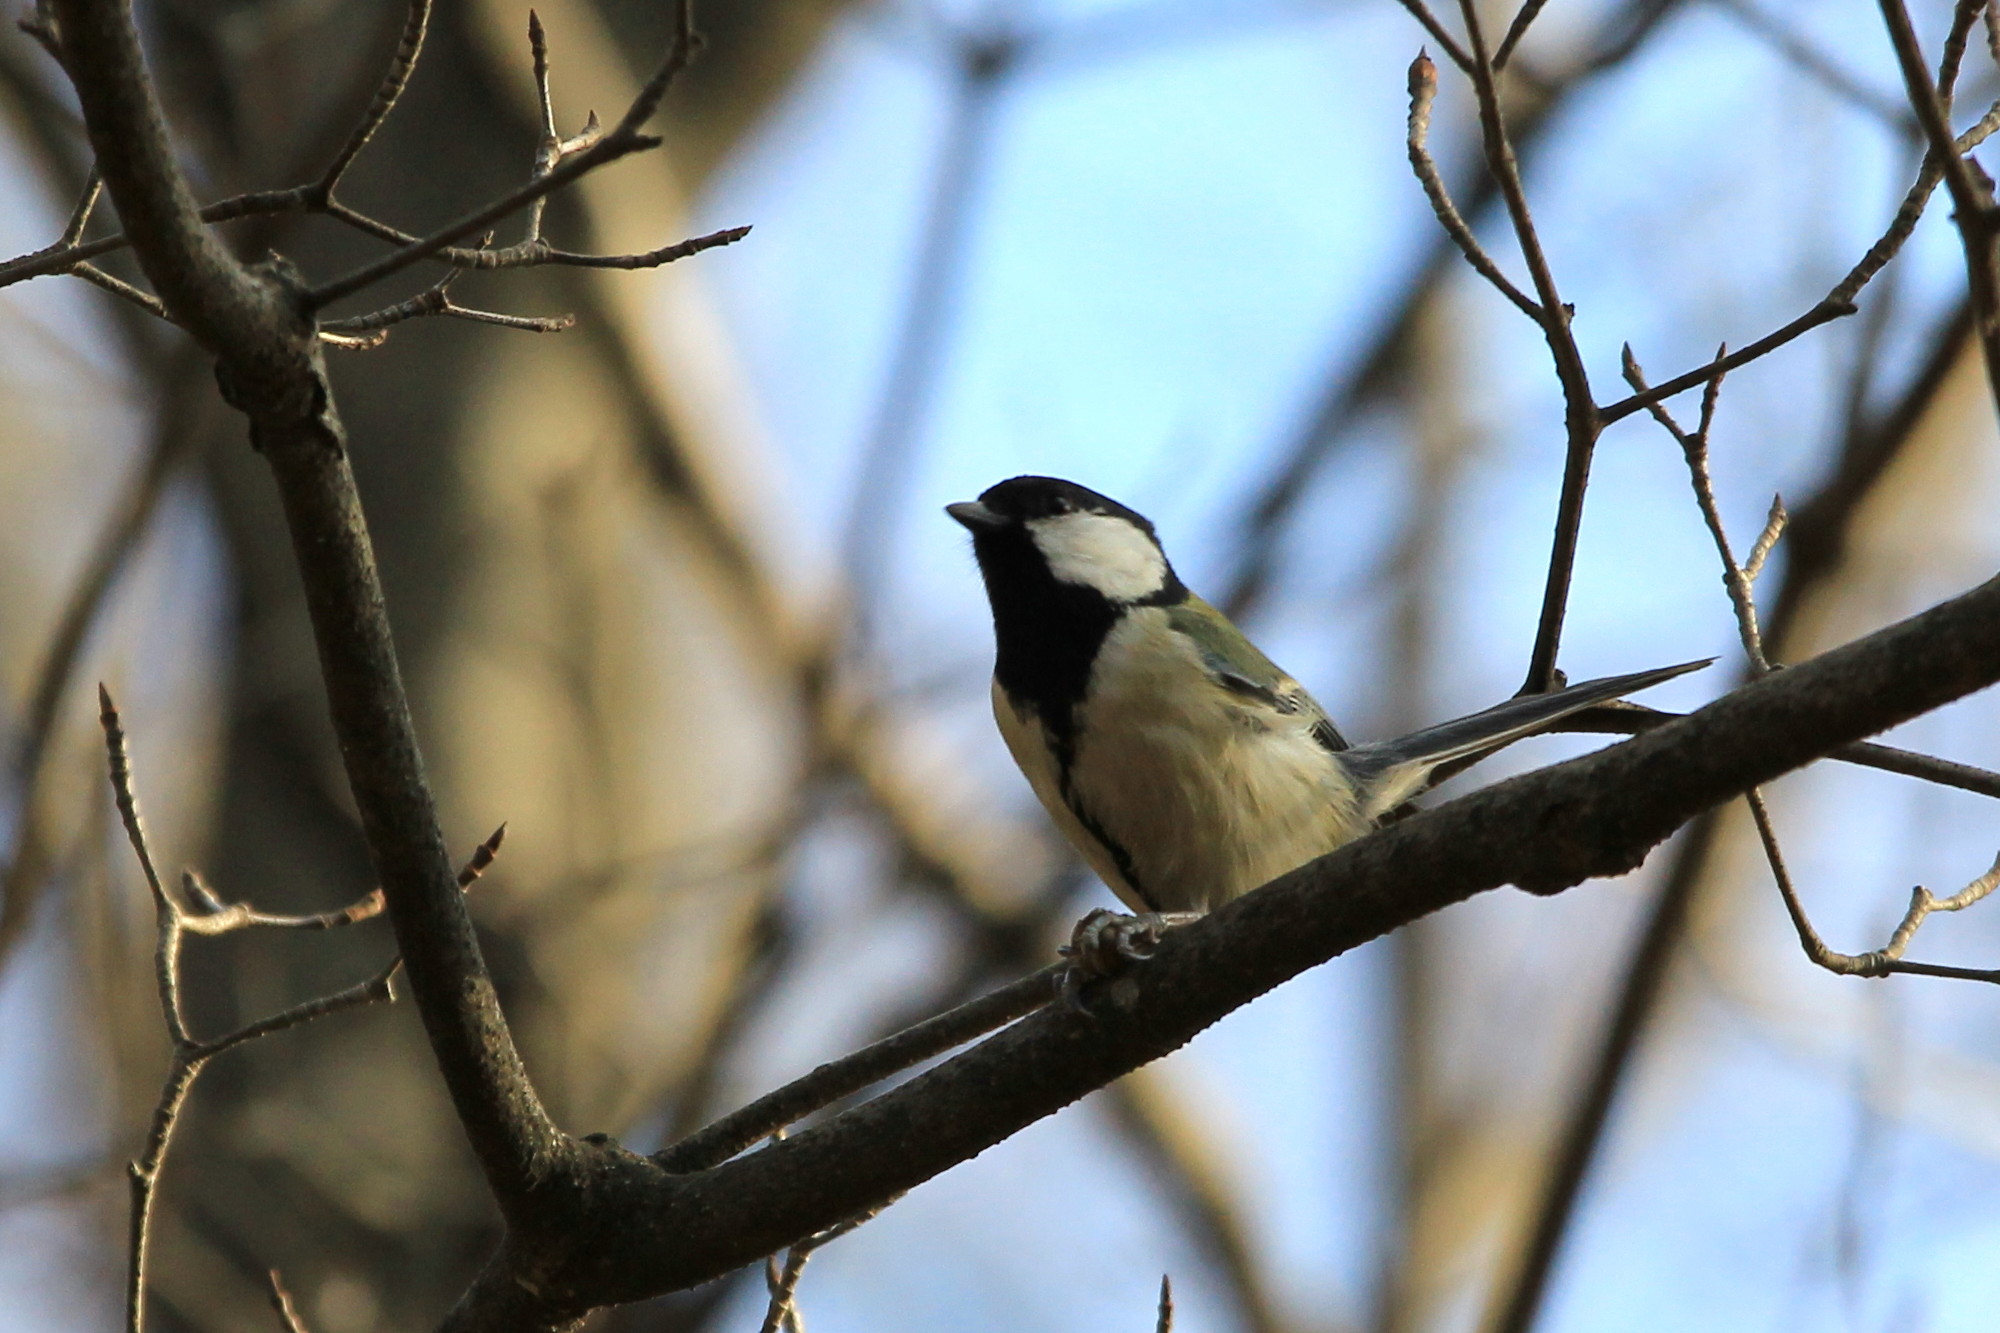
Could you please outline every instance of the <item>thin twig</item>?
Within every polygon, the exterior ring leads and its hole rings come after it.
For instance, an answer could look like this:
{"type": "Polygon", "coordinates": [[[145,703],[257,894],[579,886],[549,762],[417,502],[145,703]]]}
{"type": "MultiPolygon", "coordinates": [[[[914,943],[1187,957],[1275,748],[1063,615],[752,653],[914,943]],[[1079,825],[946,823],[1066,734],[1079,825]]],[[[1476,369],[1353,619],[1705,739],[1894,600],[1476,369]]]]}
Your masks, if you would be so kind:
{"type": "Polygon", "coordinates": [[[133,305],[164,322],[178,326],[177,322],[157,297],[86,262],[77,262],[66,271],[133,305]]]}
{"type": "MultiPolygon", "coordinates": [[[[542,132],[530,179],[544,178],[562,159],[586,151],[602,138],[602,130],[594,111],[589,113],[584,128],[572,139],[564,140],[558,132],[549,81],[548,43],[538,15],[532,8],[529,14],[529,35],[533,75],[536,85],[542,132]]],[[[540,242],[547,195],[530,204],[524,242],[530,244],[540,242]]]]}
{"type": "MultiPolygon", "coordinates": [[[[2000,800],[2000,772],[1872,742],[1856,742],[1830,750],[1825,758],[1902,775],[2000,800]]],[[[1622,702],[1576,714],[1551,727],[1550,731],[1595,734],[1637,735],[1685,715],[1622,702]]]]}
{"type": "MultiPolygon", "coordinates": [[[[1647,409],[1681,446],[1696,500],[1723,567],[1723,581],[1738,623],[1739,637],[1754,674],[1761,675],[1773,669],[1763,646],[1754,597],[1755,572],[1737,562],[1725,531],[1709,467],[1709,440],[1723,375],[1718,373],[1706,383],[1698,428],[1691,433],[1682,428],[1663,404],[1651,403],[1647,409]]],[[[1782,532],[1784,511],[1781,500],[1774,500],[1771,514],[1753,549],[1752,561],[1758,571],[1782,532]]],[[[1642,370],[1628,343],[1623,350],[1624,375],[1636,392],[1647,388],[1642,370]]],[[[1716,360],[1721,361],[1727,354],[1726,346],[1718,349],[1716,360]]]]}
{"type": "Polygon", "coordinates": [[[1523,38],[1546,4],[1548,0],[1523,0],[1493,56],[1492,67],[1496,72],[1504,70],[1516,47],[1523,38]]]}
{"type": "MultiPolygon", "coordinates": [[[[639,130],[697,46],[685,3],[668,54],[612,134],[606,136],[592,112],[580,134],[565,140],[555,134],[547,86],[547,44],[537,18],[531,24],[538,90],[544,109],[544,130],[529,181],[511,194],[425,238],[411,235],[351,208],[334,197],[335,187],[400,97],[423,46],[431,0],[413,0],[392,65],[360,123],[319,179],[306,185],[234,196],[200,210],[201,221],[213,223],[251,215],[296,212],[319,213],[397,247],[392,253],[304,295],[304,306],[314,310],[418,262],[431,259],[461,269],[527,268],[547,265],[633,269],[656,267],[743,239],[748,227],[729,228],[639,254],[585,255],[551,246],[541,237],[541,211],[549,194],[596,167],[660,142],[639,130]],[[500,250],[474,249],[453,244],[526,206],[532,210],[524,241],[500,250]]],[[[159,317],[173,322],[163,301],[87,265],[87,261],[130,244],[123,233],[82,244],[80,238],[94,199],[88,190],[58,242],[0,265],[0,286],[66,272],[83,278],[159,317]]],[[[570,326],[567,319],[528,318],[462,308],[448,303],[396,307],[392,322],[428,315],[443,315],[533,332],[549,332],[570,326]]],[[[377,324],[357,331],[333,320],[326,342],[346,349],[379,346],[382,339],[356,336],[380,330],[377,324]]]]}
{"type": "Polygon", "coordinates": [[[1903,77],[1907,96],[1923,130],[1932,156],[1940,162],[1954,206],[1953,216],[1961,235],[1968,282],[1990,384],[2000,390],[2000,210],[1996,208],[1990,179],[1958,150],[1948,121],[1948,108],[1938,89],[1932,85],[1903,0],[1880,0],[1880,6],[1903,77]]]}
{"type": "Polygon", "coordinates": [[[902,1196],[898,1193],[875,1206],[801,1240],[789,1248],[782,1266],[777,1265],[774,1256],[766,1262],[766,1280],[770,1298],[760,1333],[803,1333],[803,1321],[796,1304],[797,1290],[805,1265],[816,1250],[848,1234],[878,1216],[902,1196]]]}
{"type": "Polygon", "coordinates": [[[291,1296],[284,1284],[280,1271],[274,1268],[267,1272],[270,1302],[286,1333],[310,1333],[296,1309],[291,1296]]]}
{"type": "Polygon", "coordinates": [[[1417,20],[1427,33],[1447,54],[1460,70],[1470,72],[1471,60],[1464,48],[1443,26],[1423,0],[1399,0],[1403,7],[1417,20]]]}
{"type": "Polygon", "coordinates": [[[1600,418],[1608,425],[1634,412],[1671,398],[1687,390],[1704,384],[1718,374],[1723,374],[1761,358],[1823,324],[1855,313],[1856,308],[1851,301],[1837,301],[1824,299],[1798,318],[1738,351],[1599,409],[1600,418]]]}
{"type": "Polygon", "coordinates": [[[1905,961],[1903,956],[1927,916],[1934,912],[1955,912],[1974,904],[2000,888],[2000,855],[1986,872],[1949,897],[1937,899],[1922,885],[1913,888],[1908,909],[1882,948],[1855,956],[1829,949],[1810,922],[1787,869],[1769,812],[1760,791],[1752,790],[1747,797],[1765,855],[1805,954],[1813,963],[1835,974],[1879,978],[1898,973],[1971,980],[2000,984],[2000,969],[1974,969],[1905,961]]]}
{"type": "Polygon", "coordinates": [[[433,0],[410,0],[407,16],[388,70],[362,118],[328,166],[314,188],[322,206],[333,198],[335,190],[349,168],[393,109],[406,87],[421,54],[433,0]]]}
{"type": "Polygon", "coordinates": [[[1158,1296],[1156,1323],[1156,1333],[1172,1333],[1174,1321],[1174,1306],[1170,1275],[1163,1273],[1158,1296]]]}
{"type": "MultiPolygon", "coordinates": [[[[542,243],[486,250],[448,245],[426,257],[455,268],[489,270],[555,266],[623,268],[652,268],[743,239],[750,227],[732,227],[637,254],[595,255],[568,251],[542,243]]],[[[201,209],[200,219],[212,223],[297,212],[322,214],[365,235],[400,246],[418,245],[422,239],[353,209],[336,198],[319,202],[315,197],[316,184],[234,196],[201,209]]],[[[77,264],[129,247],[129,238],[121,233],[68,247],[55,245],[0,263],[0,288],[38,277],[67,273],[77,264]]]]}
{"type": "Polygon", "coordinates": [[[318,334],[320,341],[331,347],[342,350],[355,351],[372,350],[386,344],[390,335],[386,330],[356,335],[320,330],[318,334]]]}
{"type": "Polygon", "coordinates": [[[837,1060],[820,1065],[809,1074],[761,1098],[654,1154],[654,1160],[669,1172],[695,1172],[725,1161],[804,1117],[873,1084],[1023,1017],[1052,1001],[1070,965],[1059,962],[837,1060]]]}
{"type": "Polygon", "coordinates": [[[1436,67],[1426,53],[1420,52],[1408,69],[1409,108],[1407,122],[1407,146],[1410,163],[1441,225],[1473,268],[1537,324],[1543,323],[1543,310],[1499,269],[1453,202],[1427,146],[1430,117],[1437,86],[1436,67]]]}
{"type": "Polygon", "coordinates": [[[375,975],[337,992],[305,1001],[211,1039],[190,1044],[191,1058],[198,1063],[248,1042],[348,1009],[394,999],[393,976],[396,965],[392,964],[375,975]]]}
{"type": "Polygon", "coordinates": [[[1475,0],[1460,0],[1460,10],[1472,49],[1473,63],[1469,72],[1479,104],[1479,121],[1488,168],[1495,178],[1535,289],[1541,324],[1556,356],[1558,376],[1563,376],[1566,398],[1572,396],[1571,378],[1576,380],[1583,404],[1589,405],[1588,383],[1583,374],[1581,358],[1567,332],[1571,312],[1562,300],[1535,227],[1501,104],[1493,65],[1488,55],[1475,0]]]}
{"type": "Polygon", "coordinates": [[[152,896],[156,904],[168,909],[174,905],[165,892],[150,851],[131,785],[130,764],[121,720],[107,687],[99,683],[100,724],[105,734],[109,774],[116,805],[129,840],[144,872],[152,896]]]}
{"type": "Polygon", "coordinates": [[[628,155],[656,147],[661,141],[639,129],[652,116],[673,80],[691,58],[695,44],[687,0],[681,2],[668,52],[615,128],[516,189],[428,235],[304,293],[300,299],[306,310],[317,310],[429,258],[466,237],[488,230],[496,223],[604,165],[628,155]]]}
{"type": "MultiPolygon", "coordinates": [[[[1819,326],[1855,312],[1855,297],[1893,259],[1913,232],[1935,188],[1945,177],[1936,155],[1929,153],[1887,228],[1851,270],[1814,307],[1790,323],[1718,361],[1714,361],[1599,409],[1607,424],[1705,383],[1716,374],[1726,373],[1758,359],[1819,326]]],[[[2000,101],[1996,101],[1980,119],[1953,142],[1957,155],[1970,152],[2000,130],[2000,101]]]]}
{"type": "Polygon", "coordinates": [[[67,249],[78,244],[86,230],[95,208],[102,195],[102,182],[98,170],[93,166],[87,176],[85,186],[68,222],[55,245],[55,249],[67,249]]]}
{"type": "MultiPolygon", "coordinates": [[[[209,1060],[235,1047],[345,1010],[394,999],[393,978],[400,965],[400,956],[368,979],[334,993],[304,1001],[213,1038],[197,1039],[188,1030],[181,1003],[179,967],[186,934],[218,935],[249,927],[322,929],[369,919],[380,911],[380,890],[337,912],[303,916],[261,914],[245,903],[227,904],[192,871],[183,878],[183,897],[170,893],[158,875],[132,784],[130,763],[122,721],[107,688],[99,684],[100,715],[114,800],[129,840],[145,874],[156,908],[155,970],[162,1014],[172,1045],[168,1068],[142,1151],[128,1166],[131,1197],[126,1332],[141,1333],[152,1202],[186,1096],[209,1060]]],[[[476,850],[458,876],[460,888],[469,887],[492,862],[506,830],[503,824],[476,850]]],[[[281,1311],[291,1329],[299,1326],[287,1303],[281,1311]]],[[[272,1274],[274,1293],[282,1296],[282,1288],[272,1274]]]]}
{"type": "Polygon", "coordinates": [[[547,246],[539,250],[535,263],[578,267],[628,270],[658,267],[711,249],[736,243],[750,234],[752,227],[743,225],[723,229],[641,253],[612,255],[581,254],[547,246]]]}
{"type": "Polygon", "coordinates": [[[774,1254],[766,1262],[766,1282],[769,1300],[764,1321],[760,1326],[760,1333],[790,1333],[797,1328],[798,1318],[795,1304],[796,1290],[811,1251],[801,1247],[794,1247],[788,1251],[782,1265],[774,1254]]]}
{"type": "Polygon", "coordinates": [[[1474,0],[1460,0],[1459,7],[1471,51],[1469,74],[1477,96],[1483,153],[1505,207],[1535,292],[1533,317],[1543,333],[1564,398],[1566,443],[1564,469],[1541,607],[1524,692],[1539,692],[1553,688],[1592,459],[1605,422],[1596,405],[1586,367],[1570,328],[1573,311],[1562,299],[1536,229],[1501,104],[1497,77],[1474,0]]]}
{"type": "MultiPolygon", "coordinates": [[[[545,317],[516,316],[460,306],[451,299],[448,289],[462,271],[454,269],[433,286],[403,301],[365,315],[323,322],[320,327],[322,337],[330,333],[340,338],[386,330],[398,324],[427,317],[449,317],[537,333],[561,332],[575,326],[574,314],[545,317]]],[[[369,346],[380,345],[378,340],[369,346]]]]}
{"type": "Polygon", "coordinates": [[[1948,120],[1951,111],[1957,82],[1972,26],[1981,11],[1989,8],[1992,0],[1957,0],[1942,51],[1934,85],[1941,109],[1948,120]]]}

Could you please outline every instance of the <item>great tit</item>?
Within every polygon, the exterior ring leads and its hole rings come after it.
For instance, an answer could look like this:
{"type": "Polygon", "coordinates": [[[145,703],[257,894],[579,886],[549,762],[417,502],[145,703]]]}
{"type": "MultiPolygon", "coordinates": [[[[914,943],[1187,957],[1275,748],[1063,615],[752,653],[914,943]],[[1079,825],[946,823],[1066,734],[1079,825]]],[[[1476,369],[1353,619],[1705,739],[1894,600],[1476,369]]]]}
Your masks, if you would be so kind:
{"type": "Polygon", "coordinates": [[[975,501],[947,505],[946,513],[969,530],[992,611],[997,648],[991,702],[1007,747],[1054,822],[1102,880],[1133,912],[1175,917],[1203,913],[1367,833],[1386,814],[1418,793],[1439,764],[1492,751],[1568,715],[1705,666],[1697,662],[1586,682],[1545,694],[1527,696],[1387,742],[1350,746],[1324,710],[1220,613],[1181,583],[1146,517],[1079,484],[1047,477],[1021,476],[993,485],[975,501]]]}

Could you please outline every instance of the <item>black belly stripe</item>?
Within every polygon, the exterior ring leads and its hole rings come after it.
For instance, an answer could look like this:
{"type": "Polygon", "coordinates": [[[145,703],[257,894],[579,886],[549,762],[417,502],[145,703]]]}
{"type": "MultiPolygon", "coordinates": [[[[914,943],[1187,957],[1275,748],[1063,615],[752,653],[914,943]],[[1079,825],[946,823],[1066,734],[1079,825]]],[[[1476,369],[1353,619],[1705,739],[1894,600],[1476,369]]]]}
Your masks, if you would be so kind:
{"type": "Polygon", "coordinates": [[[1065,804],[1086,830],[1108,853],[1127,886],[1137,895],[1148,911],[1160,912],[1158,903],[1145,887],[1137,873],[1131,856],[1079,802],[1069,788],[1065,771],[1063,783],[1063,797],[1065,804]]]}

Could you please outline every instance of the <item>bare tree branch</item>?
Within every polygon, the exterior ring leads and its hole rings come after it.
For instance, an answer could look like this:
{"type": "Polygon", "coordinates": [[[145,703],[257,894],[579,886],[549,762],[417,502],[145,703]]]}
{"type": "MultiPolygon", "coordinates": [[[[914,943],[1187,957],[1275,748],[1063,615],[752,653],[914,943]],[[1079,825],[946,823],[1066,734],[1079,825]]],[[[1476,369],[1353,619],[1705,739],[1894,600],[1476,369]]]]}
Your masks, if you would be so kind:
{"type": "Polygon", "coordinates": [[[1492,65],[1496,72],[1504,70],[1518,44],[1525,36],[1548,0],[1523,0],[1494,54],[1492,65]]]}
{"type": "Polygon", "coordinates": [[[685,1173],[713,1167],[820,1110],[883,1080],[1034,1012],[1054,999],[1069,965],[1055,964],[837,1060],[823,1064],[804,1077],[761,1098],[653,1155],[655,1161],[668,1172],[685,1173]]]}
{"type": "Polygon", "coordinates": [[[281,1275],[277,1269],[270,1269],[267,1276],[272,1307],[286,1333],[311,1333],[295,1308],[290,1294],[283,1282],[281,1275]]]}
{"type": "MultiPolygon", "coordinates": [[[[1527,1229],[1528,1240],[1513,1272],[1497,1287],[1485,1321],[1490,1333],[1525,1333],[1532,1327],[1619,1093],[1666,984],[1669,962],[1677,952],[1694,898],[1708,876],[1719,827],[1713,811],[1690,824],[1633,948],[1591,1066],[1563,1123],[1527,1229]]],[[[1766,634],[1782,652],[1806,598],[1838,574],[1848,531],[1867,496],[1914,434],[1916,423],[1935,397],[1963,342],[1963,319],[1951,319],[1939,331],[1930,354],[1893,407],[1879,421],[1865,422],[1857,413],[1846,426],[1834,472],[1802,506],[1792,529],[1792,549],[1766,634]]],[[[1835,750],[1830,756],[1922,777],[2000,798],[2000,776],[1858,740],[1835,750]]]]}
{"type": "MultiPolygon", "coordinates": [[[[194,1039],[184,1017],[180,988],[181,949],[185,933],[218,934],[247,926],[295,924],[283,918],[262,917],[249,909],[204,915],[168,891],[157,872],[133,791],[122,723],[106,688],[99,686],[100,712],[115,803],[134,853],[144,872],[156,909],[155,969],[160,1005],[172,1048],[168,1070],[141,1154],[129,1164],[130,1205],[126,1333],[142,1333],[153,1199],[185,1098],[209,1059],[245,1043],[344,1010],[393,998],[390,981],[394,965],[369,979],[334,994],[306,1001],[211,1039],[194,1039]]],[[[195,895],[208,904],[214,896],[198,889],[195,895]]]]}
{"type": "Polygon", "coordinates": [[[1974,904],[2000,888],[2000,855],[1986,872],[1949,897],[1938,899],[1920,884],[1912,889],[1910,906],[1883,948],[1855,956],[1830,950],[1812,926],[1787,869],[1768,808],[1760,792],[1753,790],[1747,798],[1768,864],[1806,955],[1817,965],[1836,974],[1878,978],[1894,974],[1922,975],[2000,984],[2000,969],[1975,969],[1907,961],[1903,957],[1919,928],[1932,912],[1956,912],[1974,904]]]}
{"type": "MultiPolygon", "coordinates": [[[[1649,404],[1648,410],[1682,447],[1698,506],[1723,566],[1723,581],[1738,622],[1739,636],[1753,671],[1760,675],[1773,669],[1764,649],[1754,599],[1754,581],[1784,527],[1785,511],[1781,498],[1774,497],[1767,523],[1754,544],[1748,565],[1739,565],[1726,536],[1708,464],[1710,434],[1723,376],[1717,373],[1705,386],[1698,428],[1691,434],[1681,427],[1662,403],[1649,404]]],[[[1628,345],[1623,352],[1625,375],[1635,390],[1643,392],[1646,387],[1643,372],[1628,345]]],[[[1725,346],[1717,351],[1718,362],[1727,354],[1725,346]]]]}
{"type": "Polygon", "coordinates": [[[1436,41],[1459,69],[1470,72],[1471,60],[1464,48],[1443,26],[1424,0],[1399,0],[1405,9],[1415,18],[1432,40],[1436,41]]]}
{"type": "MultiPolygon", "coordinates": [[[[409,0],[407,16],[388,70],[363,116],[313,188],[316,206],[324,207],[332,201],[338,184],[394,108],[415,69],[426,37],[433,0],[409,0]]],[[[281,1293],[275,1271],[271,1275],[274,1289],[281,1293]]]]}
{"type": "MultiPolygon", "coordinates": [[[[586,174],[630,154],[651,149],[661,141],[640,129],[652,116],[671,83],[692,56],[696,45],[688,0],[680,0],[668,52],[621,119],[609,132],[593,136],[586,130],[584,146],[564,156],[559,145],[545,169],[538,168],[527,183],[425,237],[408,242],[389,254],[300,294],[301,308],[312,312],[368,288],[402,270],[435,255],[467,237],[488,231],[495,223],[539,201],[586,174]]],[[[739,240],[742,228],[687,243],[690,253],[739,240]]],[[[538,72],[546,80],[545,55],[538,72]]]]}
{"type": "MultiPolygon", "coordinates": [[[[2000,393],[2000,209],[1996,209],[1991,181],[1960,149],[1949,126],[1946,96],[1932,85],[1903,0],[1879,0],[1902,73],[1908,96],[1929,145],[1931,157],[1941,165],[1963,244],[1971,301],[1990,381],[2000,393]]],[[[1961,48],[1964,40],[1955,14],[1954,30],[1961,48]]]]}
{"type": "Polygon", "coordinates": [[[1392,825],[1166,936],[1149,963],[1091,993],[1085,1011],[1051,1005],[931,1071],[783,1142],[695,1175],[663,1176],[655,1163],[604,1144],[572,1160],[583,1178],[539,1219],[551,1236],[592,1236],[586,1255],[568,1242],[531,1260],[523,1236],[506,1246],[446,1323],[446,1328],[551,1328],[598,1304],[642,1298],[734,1269],[924,1180],[1131,1068],[1173,1049],[1228,1010],[1332,955],[1482,889],[1511,882],[1540,893],[1631,867],[1683,820],[1851,740],[2000,680],[2000,578],[1916,617],[1741,688],[1697,713],[1585,758],[1498,784],[1392,825]],[[515,1265],[534,1262],[536,1293],[514,1281],[515,1265]]]}
{"type": "MultiPolygon", "coordinates": [[[[437,283],[411,298],[366,315],[322,322],[318,328],[323,339],[328,333],[351,336],[385,330],[409,320],[431,317],[448,317],[525,331],[541,333],[565,331],[575,325],[575,316],[568,314],[551,317],[516,316],[459,306],[451,299],[448,289],[461,270],[453,270],[437,283]]],[[[366,345],[380,346],[380,339],[366,345]]]]}
{"type": "Polygon", "coordinates": [[[770,1299],[760,1333],[803,1333],[803,1322],[796,1305],[797,1290],[806,1264],[814,1252],[872,1220],[897,1200],[891,1198],[833,1226],[814,1233],[789,1247],[782,1265],[778,1264],[774,1255],[767,1261],[766,1278],[770,1299]]]}
{"type": "MultiPolygon", "coordinates": [[[[696,44],[683,4],[678,36],[665,61],[633,104],[648,108],[638,119],[629,110],[608,145],[593,113],[582,133],[566,141],[555,136],[547,88],[547,49],[538,18],[530,26],[546,129],[528,184],[474,216],[429,237],[412,236],[349,207],[334,196],[336,186],[398,100],[422,49],[431,0],[413,0],[392,64],[365,115],[321,176],[307,185],[235,196],[199,210],[202,222],[220,222],[248,216],[298,212],[322,214],[399,248],[394,253],[326,286],[321,293],[297,293],[301,308],[308,312],[429,257],[457,268],[496,269],[557,265],[635,269],[659,266],[742,239],[748,227],[731,228],[638,254],[590,255],[559,249],[541,238],[541,208],[548,195],[582,174],[626,154],[654,146],[656,139],[637,133],[696,44]],[[528,234],[522,242],[499,250],[461,247],[451,244],[524,207],[532,209],[528,234]]],[[[124,233],[86,243],[80,240],[96,200],[94,185],[83,196],[61,238],[47,248],[0,264],[0,287],[44,275],[70,272],[171,323],[170,301],[153,296],[91,266],[87,261],[131,244],[124,233]]],[[[552,331],[552,322],[439,309],[419,313],[445,314],[539,332],[552,331]]],[[[62,61],[54,26],[28,23],[30,30],[62,61]]],[[[380,339],[357,340],[335,329],[327,341],[345,347],[380,345],[380,339]]]]}
{"type": "Polygon", "coordinates": [[[1503,295],[1538,324],[1543,321],[1542,309],[1499,269],[1457,209],[1428,150],[1427,143],[1431,110],[1437,87],[1435,64],[1421,52],[1410,65],[1408,80],[1409,104],[1407,138],[1408,154],[1413,169],[1439,221],[1471,266],[1503,295]]]}

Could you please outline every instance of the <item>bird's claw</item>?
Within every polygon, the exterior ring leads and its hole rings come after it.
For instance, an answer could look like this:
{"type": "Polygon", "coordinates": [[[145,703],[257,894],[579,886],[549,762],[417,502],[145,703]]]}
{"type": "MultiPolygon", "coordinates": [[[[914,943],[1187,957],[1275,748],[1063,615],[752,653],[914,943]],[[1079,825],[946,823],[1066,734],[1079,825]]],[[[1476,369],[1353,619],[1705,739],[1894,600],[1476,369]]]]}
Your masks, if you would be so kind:
{"type": "Polygon", "coordinates": [[[1154,955],[1167,930],[1199,919],[1201,913],[1145,913],[1133,916],[1096,908],[1079,921],[1073,931],[1070,942],[1057,951],[1071,963],[1064,980],[1064,992],[1071,1000],[1091,981],[1113,977],[1154,955]]]}

